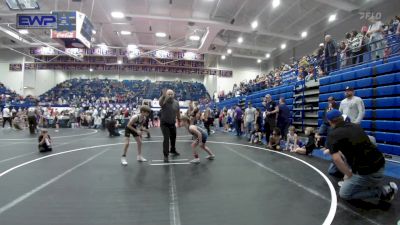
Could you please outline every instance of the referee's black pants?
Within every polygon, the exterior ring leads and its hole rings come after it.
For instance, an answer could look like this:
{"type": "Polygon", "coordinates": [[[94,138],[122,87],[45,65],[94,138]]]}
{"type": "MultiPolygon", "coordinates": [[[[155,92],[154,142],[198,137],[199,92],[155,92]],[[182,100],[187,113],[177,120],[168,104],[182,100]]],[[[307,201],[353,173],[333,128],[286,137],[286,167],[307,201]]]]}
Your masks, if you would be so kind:
{"type": "Polygon", "coordinates": [[[162,122],[161,123],[161,129],[163,136],[163,151],[164,157],[168,157],[170,151],[171,153],[175,153],[176,151],[176,145],[175,147],[176,141],[176,128],[175,124],[170,124],[162,122]],[[171,144],[171,150],[169,151],[169,141],[171,144]]]}
{"type": "Polygon", "coordinates": [[[4,128],[7,121],[8,121],[11,128],[12,128],[12,121],[10,117],[3,117],[3,123],[2,127],[4,128]]]}

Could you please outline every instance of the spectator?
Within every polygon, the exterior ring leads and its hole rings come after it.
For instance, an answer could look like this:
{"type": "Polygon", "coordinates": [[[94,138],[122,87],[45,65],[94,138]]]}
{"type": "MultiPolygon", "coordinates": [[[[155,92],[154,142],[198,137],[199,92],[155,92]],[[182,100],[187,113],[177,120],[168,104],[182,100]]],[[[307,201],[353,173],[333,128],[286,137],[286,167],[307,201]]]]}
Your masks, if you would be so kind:
{"type": "Polygon", "coordinates": [[[241,128],[243,116],[243,114],[242,110],[237,104],[234,112],[235,127],[236,131],[236,136],[242,136],[242,132],[241,128]]]}
{"type": "Polygon", "coordinates": [[[372,16],[368,18],[371,23],[372,23],[369,27],[367,33],[368,36],[370,37],[369,42],[371,53],[371,58],[374,59],[379,59],[383,58],[384,51],[383,48],[383,23],[379,20],[374,17],[376,16],[372,16]]]}
{"type": "Polygon", "coordinates": [[[276,126],[277,112],[278,114],[279,110],[278,106],[272,99],[271,95],[267,94],[263,103],[265,110],[264,125],[266,136],[267,142],[269,142],[269,138],[273,130],[276,126]]]}
{"type": "Polygon", "coordinates": [[[360,124],[364,116],[365,112],[365,108],[363,100],[361,98],[354,95],[354,88],[349,86],[347,86],[345,90],[345,94],[346,98],[345,99],[341,101],[339,109],[341,113],[342,113],[348,117],[349,117],[351,122],[356,124],[360,124]]]}
{"type": "Polygon", "coordinates": [[[277,126],[280,130],[282,135],[283,140],[286,140],[287,132],[289,124],[290,110],[286,104],[285,98],[283,97],[281,97],[279,101],[278,112],[277,126]]]}
{"type": "Polygon", "coordinates": [[[108,132],[110,137],[116,137],[120,136],[120,133],[118,131],[119,124],[117,122],[114,117],[115,116],[111,116],[111,120],[108,122],[107,127],[108,132]]]}
{"type": "Polygon", "coordinates": [[[294,126],[290,126],[289,129],[289,131],[287,135],[286,147],[285,145],[287,151],[294,151],[298,146],[298,137],[296,133],[295,127],[294,126]]]}
{"type": "Polygon", "coordinates": [[[254,130],[252,131],[250,135],[250,139],[249,143],[255,144],[260,143],[261,143],[262,138],[262,134],[261,127],[256,123],[254,126],[254,130]]]}
{"type": "Polygon", "coordinates": [[[52,144],[50,136],[47,131],[43,129],[41,132],[40,136],[39,134],[38,140],[39,144],[38,143],[39,152],[45,152],[52,151],[52,144]]]}
{"type": "Polygon", "coordinates": [[[308,137],[307,142],[305,146],[296,148],[291,152],[293,152],[304,155],[308,155],[311,154],[316,147],[315,136],[315,132],[313,127],[307,127],[305,130],[305,135],[308,137]]]}
{"type": "Polygon", "coordinates": [[[363,62],[363,58],[364,50],[365,48],[363,47],[364,43],[363,39],[364,41],[363,35],[354,30],[351,35],[352,35],[352,38],[350,42],[350,46],[352,59],[352,64],[364,63],[363,62]]]}
{"type": "Polygon", "coordinates": [[[2,127],[4,128],[7,121],[9,122],[10,128],[12,128],[12,124],[10,111],[9,107],[4,107],[2,113],[3,120],[3,124],[2,127]]]}
{"type": "Polygon", "coordinates": [[[334,109],[339,109],[339,107],[335,100],[336,99],[332,96],[329,96],[328,99],[328,105],[325,109],[323,113],[322,119],[323,117],[323,122],[320,127],[318,133],[321,135],[326,135],[329,133],[330,127],[329,123],[326,116],[328,112],[334,109]]]}
{"type": "Polygon", "coordinates": [[[348,47],[345,41],[341,41],[339,46],[340,58],[340,67],[343,68],[348,64],[348,58],[346,54],[348,51],[348,47]]]}
{"type": "Polygon", "coordinates": [[[281,150],[280,144],[281,138],[281,133],[280,129],[276,127],[275,129],[274,127],[272,134],[270,138],[269,137],[270,141],[268,143],[268,148],[274,150],[281,150]]]}
{"type": "Polygon", "coordinates": [[[256,108],[255,119],[255,124],[257,124],[261,130],[262,124],[262,118],[263,120],[262,115],[262,113],[260,109],[258,108],[256,108]]]}
{"type": "Polygon", "coordinates": [[[341,111],[336,110],[332,110],[327,115],[328,120],[333,129],[328,136],[328,148],[334,162],[337,167],[344,175],[344,181],[339,191],[339,196],[345,200],[358,199],[364,199],[377,198],[386,201],[392,201],[398,190],[397,186],[394,182],[390,182],[386,185],[380,185],[384,177],[384,170],[385,160],[383,156],[372,143],[362,128],[358,124],[344,122],[341,111]]]}
{"type": "Polygon", "coordinates": [[[251,102],[248,103],[248,107],[245,111],[244,117],[245,119],[244,124],[246,129],[246,133],[249,139],[251,138],[250,135],[253,129],[253,125],[255,120],[256,109],[253,107],[251,102]]]}
{"type": "Polygon", "coordinates": [[[327,70],[325,71],[329,74],[332,70],[333,71],[337,69],[337,47],[336,42],[332,39],[331,35],[326,35],[325,38],[325,51],[324,49],[325,57],[325,63],[327,70]]]}

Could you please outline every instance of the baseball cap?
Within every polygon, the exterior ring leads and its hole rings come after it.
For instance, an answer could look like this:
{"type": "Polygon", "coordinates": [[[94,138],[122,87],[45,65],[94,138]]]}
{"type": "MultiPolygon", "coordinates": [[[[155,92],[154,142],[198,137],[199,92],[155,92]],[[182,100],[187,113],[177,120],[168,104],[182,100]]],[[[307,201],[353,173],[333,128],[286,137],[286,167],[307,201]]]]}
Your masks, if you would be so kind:
{"type": "Polygon", "coordinates": [[[332,120],[334,119],[342,116],[342,114],[339,110],[335,109],[332,110],[327,113],[327,118],[328,120],[332,120]]]}
{"type": "Polygon", "coordinates": [[[345,90],[348,91],[354,91],[354,88],[350,86],[346,86],[345,90]]]}
{"type": "Polygon", "coordinates": [[[270,97],[272,96],[270,94],[266,94],[265,97],[265,98],[270,97]]]}

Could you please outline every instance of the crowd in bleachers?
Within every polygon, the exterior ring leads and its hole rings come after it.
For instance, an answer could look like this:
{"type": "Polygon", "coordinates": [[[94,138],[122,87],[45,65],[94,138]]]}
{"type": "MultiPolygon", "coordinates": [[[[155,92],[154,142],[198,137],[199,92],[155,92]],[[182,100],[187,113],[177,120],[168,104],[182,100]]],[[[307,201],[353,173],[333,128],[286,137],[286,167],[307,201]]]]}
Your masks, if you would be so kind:
{"type": "Polygon", "coordinates": [[[170,88],[177,91],[177,99],[182,101],[187,100],[209,99],[210,98],[203,84],[196,82],[168,81],[162,81],[152,82],[148,80],[143,81],[139,80],[126,80],[122,81],[106,79],[70,79],[59,84],[39,97],[41,102],[63,105],[67,104],[78,105],[83,103],[90,104],[119,103],[131,104],[140,102],[144,99],[152,99],[159,98],[161,89],[170,88]]]}
{"type": "Polygon", "coordinates": [[[7,104],[12,105],[31,104],[35,104],[37,101],[37,99],[30,95],[28,95],[25,97],[24,97],[21,95],[17,94],[15,90],[12,90],[4,85],[4,84],[0,82],[0,105],[7,104]]]}
{"type": "Polygon", "coordinates": [[[305,80],[317,79],[331,72],[342,68],[372,60],[385,58],[392,54],[398,54],[400,50],[398,43],[400,36],[400,16],[396,16],[385,24],[373,17],[369,17],[370,25],[362,27],[360,32],[354,30],[346,33],[343,40],[337,42],[334,37],[327,35],[324,43],[320,43],[318,48],[313,54],[304,56],[290,64],[284,64],[278,67],[266,74],[257,75],[255,79],[246,80],[234,85],[232,89],[226,93],[222,90],[218,95],[220,100],[222,100],[244,95],[267,88],[275,87],[290,82],[305,80]],[[292,72],[294,79],[284,80],[284,75],[292,72]]]}

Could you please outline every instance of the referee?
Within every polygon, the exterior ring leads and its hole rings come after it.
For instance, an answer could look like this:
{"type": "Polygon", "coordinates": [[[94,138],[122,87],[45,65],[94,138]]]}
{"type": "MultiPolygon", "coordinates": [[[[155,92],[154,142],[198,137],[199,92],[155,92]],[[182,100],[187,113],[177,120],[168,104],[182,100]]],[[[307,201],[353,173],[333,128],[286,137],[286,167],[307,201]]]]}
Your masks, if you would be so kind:
{"type": "Polygon", "coordinates": [[[163,146],[164,162],[169,162],[168,157],[169,153],[175,156],[181,155],[176,151],[176,145],[175,147],[176,139],[176,127],[175,125],[177,117],[179,124],[180,120],[180,113],[179,102],[174,99],[175,94],[173,90],[169,89],[167,90],[163,90],[163,93],[159,100],[159,104],[161,107],[160,113],[161,113],[160,121],[161,123],[161,129],[163,136],[163,146]],[[171,148],[169,151],[169,142],[171,142],[171,148]]]}

